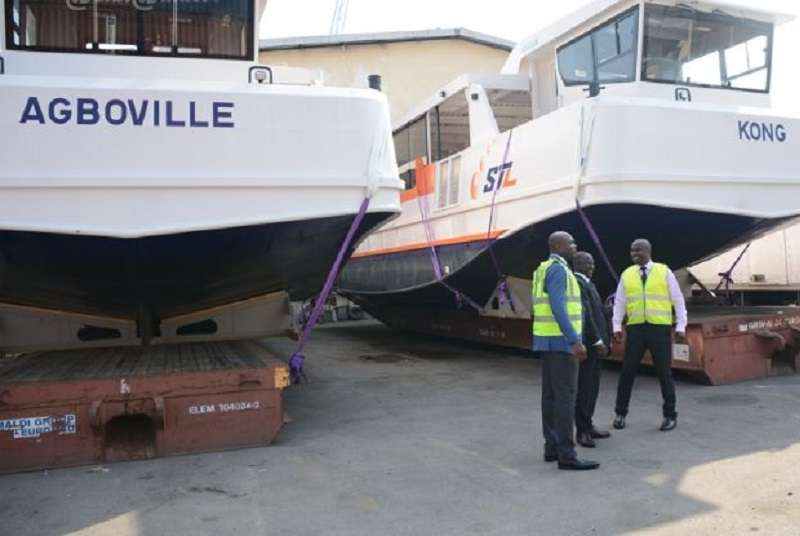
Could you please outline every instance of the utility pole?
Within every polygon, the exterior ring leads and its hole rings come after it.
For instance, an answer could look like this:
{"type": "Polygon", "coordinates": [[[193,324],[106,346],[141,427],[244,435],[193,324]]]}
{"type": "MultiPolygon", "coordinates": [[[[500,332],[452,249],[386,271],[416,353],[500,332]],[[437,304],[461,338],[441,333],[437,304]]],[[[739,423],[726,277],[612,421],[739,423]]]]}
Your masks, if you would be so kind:
{"type": "Polygon", "coordinates": [[[338,35],[342,33],[344,29],[347,17],[347,15],[349,0],[336,0],[336,5],[330,27],[329,35],[338,35]]]}

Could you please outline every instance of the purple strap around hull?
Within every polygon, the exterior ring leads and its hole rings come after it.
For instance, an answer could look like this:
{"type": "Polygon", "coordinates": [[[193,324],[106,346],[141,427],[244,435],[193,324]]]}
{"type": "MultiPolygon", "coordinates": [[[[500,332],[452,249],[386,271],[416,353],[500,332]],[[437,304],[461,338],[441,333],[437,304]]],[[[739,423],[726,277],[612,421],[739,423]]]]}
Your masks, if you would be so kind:
{"type": "Polygon", "coordinates": [[[344,240],[341,245],[336,258],[328,274],[323,287],[317,299],[311,314],[303,329],[296,351],[291,357],[289,361],[291,380],[293,384],[299,384],[304,377],[303,366],[305,357],[302,353],[303,349],[313,330],[318,320],[340,270],[346,254],[354,238],[355,234],[366,214],[370,201],[368,197],[362,201],[359,211],[353,221],[344,240]]]}
{"type": "Polygon", "coordinates": [[[599,237],[577,198],[576,199],[576,203],[577,211],[583,223],[590,235],[596,247],[600,253],[610,273],[618,284],[619,280],[619,277],[610,260],[599,237]]]}
{"type": "Polygon", "coordinates": [[[508,301],[510,308],[515,312],[515,308],[507,282],[507,276],[502,273],[498,260],[493,250],[493,246],[496,240],[492,235],[497,195],[508,175],[510,175],[510,170],[505,170],[509,155],[513,131],[514,130],[510,130],[501,165],[501,173],[497,184],[494,189],[490,208],[489,223],[487,233],[487,238],[488,244],[487,248],[495,270],[498,280],[496,289],[501,305],[508,301]]]}
{"type": "Polygon", "coordinates": [[[728,271],[722,272],[718,274],[721,278],[720,282],[715,289],[715,292],[719,291],[724,285],[726,293],[729,293],[730,287],[734,282],[732,278],[732,274],[734,270],[737,266],[745,254],[749,249],[752,243],[748,243],[745,247],[741,252],[732,265],[728,271]]]}
{"type": "Polygon", "coordinates": [[[442,273],[440,260],[433,241],[433,234],[429,218],[429,208],[427,195],[418,194],[417,199],[418,205],[424,229],[436,280],[453,294],[460,308],[463,301],[478,311],[482,311],[482,307],[469,297],[446,282],[442,273]]]}

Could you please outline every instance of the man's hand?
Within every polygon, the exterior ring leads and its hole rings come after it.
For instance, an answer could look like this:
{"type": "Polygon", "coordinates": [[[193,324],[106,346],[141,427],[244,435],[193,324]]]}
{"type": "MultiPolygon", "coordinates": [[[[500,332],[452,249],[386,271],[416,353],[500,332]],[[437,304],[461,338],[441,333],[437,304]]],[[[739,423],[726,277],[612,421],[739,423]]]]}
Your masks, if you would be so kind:
{"type": "Polygon", "coordinates": [[[605,357],[609,354],[608,349],[605,345],[606,344],[599,344],[595,346],[595,347],[598,357],[603,358],[605,357]]]}
{"type": "Polygon", "coordinates": [[[619,332],[614,332],[613,335],[613,341],[618,344],[622,344],[623,340],[623,335],[621,331],[619,332]]]}
{"type": "Polygon", "coordinates": [[[577,356],[580,361],[584,361],[587,357],[587,351],[585,347],[581,342],[577,342],[571,346],[573,353],[577,356]]]}
{"type": "Polygon", "coordinates": [[[675,339],[676,343],[682,344],[686,344],[687,342],[687,338],[685,332],[681,332],[680,331],[676,332],[675,339]]]}

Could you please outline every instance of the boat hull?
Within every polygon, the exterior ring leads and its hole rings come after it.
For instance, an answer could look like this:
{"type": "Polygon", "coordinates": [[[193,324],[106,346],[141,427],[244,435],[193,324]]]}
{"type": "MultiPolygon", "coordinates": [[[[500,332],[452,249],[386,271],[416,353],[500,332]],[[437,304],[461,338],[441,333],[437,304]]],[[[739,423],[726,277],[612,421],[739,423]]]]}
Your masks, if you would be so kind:
{"type": "MultiPolygon", "coordinates": [[[[654,258],[676,270],[757,236],[787,220],[769,219],[666,208],[652,205],[610,204],[585,208],[586,213],[599,236],[615,270],[619,273],[630,264],[629,247],[633,240],[644,237],[652,241],[654,258]]],[[[429,248],[383,255],[355,257],[346,268],[340,279],[341,290],[375,316],[392,324],[388,311],[417,315],[422,311],[458,309],[463,306],[445,286],[436,282],[429,248]]],[[[550,219],[533,223],[506,237],[496,240],[492,247],[501,275],[530,280],[534,268],[548,256],[547,238],[554,230],[565,230],[574,235],[580,249],[592,253],[596,261],[595,281],[603,294],[608,295],[614,290],[614,280],[575,210],[550,219]]],[[[446,273],[445,282],[482,306],[489,301],[497,286],[498,274],[484,239],[437,247],[437,254],[446,273]]]]}
{"type": "Polygon", "coordinates": [[[84,69],[75,72],[83,76],[44,76],[27,73],[15,65],[0,80],[0,130],[4,135],[0,155],[0,305],[31,307],[44,317],[50,312],[91,316],[91,324],[106,329],[105,320],[134,320],[143,341],[158,337],[162,322],[204,311],[220,323],[219,332],[233,338],[259,324],[270,334],[277,328],[262,315],[251,315],[247,323],[238,308],[252,298],[274,296],[302,300],[319,291],[341,244],[366,195],[371,201],[348,256],[366,233],[399,212],[401,183],[398,179],[385,96],[376,91],[279,84],[247,84],[249,64],[239,63],[239,77],[227,81],[94,77],[84,69]],[[232,306],[223,316],[218,308],[232,306]]]}
{"type": "MultiPolygon", "coordinates": [[[[319,291],[355,215],[334,217],[136,238],[120,238],[13,231],[0,231],[0,302],[105,317],[135,319],[145,313],[155,319],[162,319],[210,308],[286,289],[292,299],[304,299],[319,291]]],[[[352,251],[360,238],[392,214],[377,212],[367,215],[358,230],[352,251]]]]}

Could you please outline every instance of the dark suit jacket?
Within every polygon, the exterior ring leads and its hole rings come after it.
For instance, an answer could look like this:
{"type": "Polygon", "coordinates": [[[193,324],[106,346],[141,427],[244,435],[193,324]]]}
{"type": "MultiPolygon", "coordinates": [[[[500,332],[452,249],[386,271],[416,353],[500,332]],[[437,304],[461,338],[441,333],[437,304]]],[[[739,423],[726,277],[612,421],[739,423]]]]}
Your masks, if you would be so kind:
{"type": "Polygon", "coordinates": [[[602,300],[595,286],[591,281],[586,282],[582,276],[576,275],[581,291],[581,295],[583,310],[583,341],[586,346],[594,345],[598,339],[603,341],[606,347],[610,348],[611,342],[609,320],[602,300]]]}

